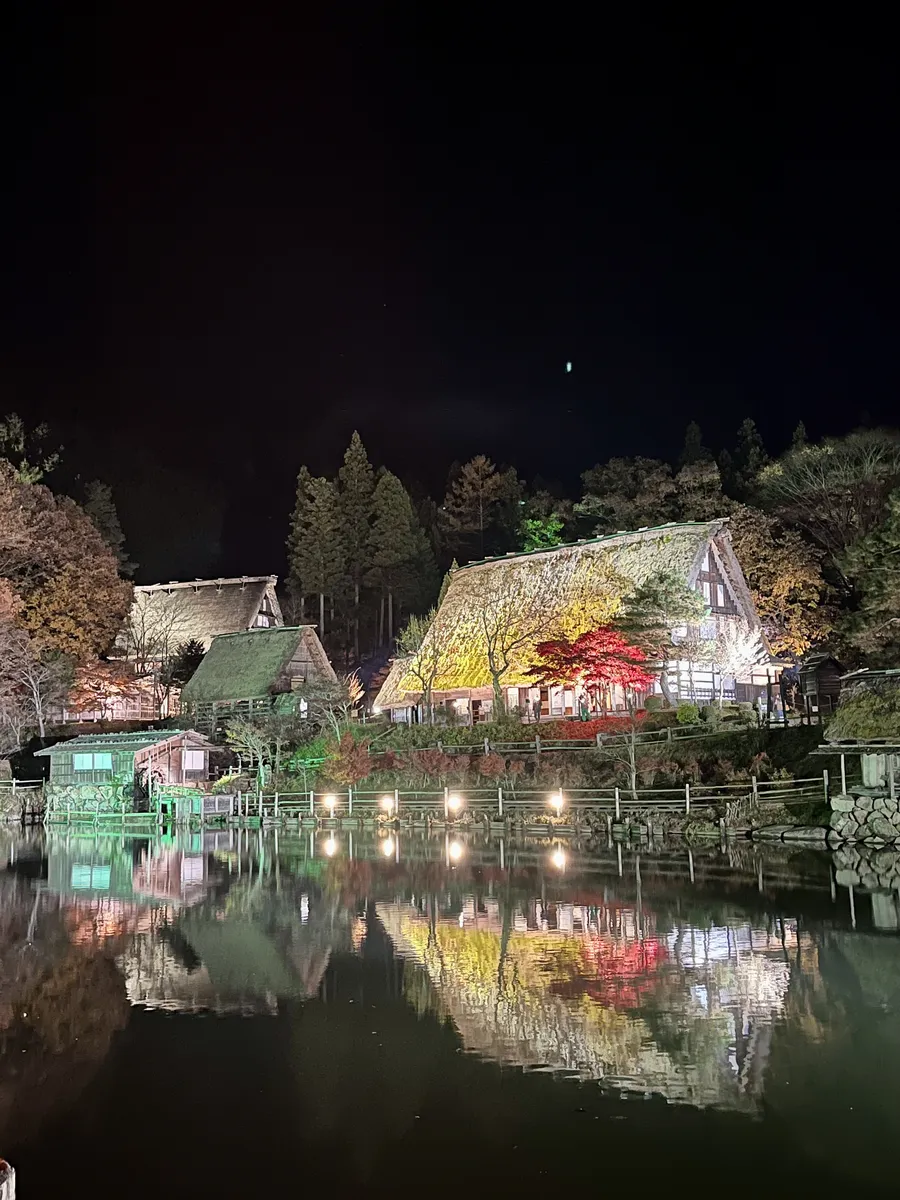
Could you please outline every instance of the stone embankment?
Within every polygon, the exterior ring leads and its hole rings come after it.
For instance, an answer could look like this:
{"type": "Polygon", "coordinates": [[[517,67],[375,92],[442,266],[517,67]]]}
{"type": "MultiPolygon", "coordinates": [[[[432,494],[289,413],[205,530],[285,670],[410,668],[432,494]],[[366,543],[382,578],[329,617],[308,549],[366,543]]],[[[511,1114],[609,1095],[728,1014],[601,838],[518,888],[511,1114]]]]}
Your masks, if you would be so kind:
{"type": "Polygon", "coordinates": [[[847,794],[835,796],[830,801],[831,808],[829,842],[835,845],[847,842],[862,842],[868,845],[884,845],[900,843],[900,804],[897,799],[886,795],[883,789],[861,786],[850,788],[847,794]]]}

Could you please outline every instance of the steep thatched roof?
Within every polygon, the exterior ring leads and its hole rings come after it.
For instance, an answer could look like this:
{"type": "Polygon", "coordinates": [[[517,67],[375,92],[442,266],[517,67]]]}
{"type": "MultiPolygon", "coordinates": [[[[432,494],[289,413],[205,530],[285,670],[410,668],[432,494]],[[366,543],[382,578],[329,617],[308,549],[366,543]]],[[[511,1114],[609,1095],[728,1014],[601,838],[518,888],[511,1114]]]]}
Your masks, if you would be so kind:
{"type": "Polygon", "coordinates": [[[283,627],[252,630],[242,633],[216,637],[197,670],[182,692],[181,702],[185,709],[196,703],[232,701],[263,698],[290,688],[290,681],[285,677],[291,663],[305,663],[307,678],[335,680],[335,674],[313,626],[283,627]]]}
{"type": "Polygon", "coordinates": [[[130,624],[149,642],[164,640],[169,649],[192,639],[200,641],[208,649],[214,637],[223,634],[241,632],[252,627],[264,603],[273,625],[282,626],[283,619],[275,591],[277,575],[242,577],[163,583],[136,587],[130,624]]]}
{"type": "MultiPolygon", "coordinates": [[[[513,653],[513,666],[504,676],[505,687],[530,683],[527,673],[534,642],[558,635],[573,637],[612,620],[625,597],[649,577],[663,570],[683,577],[687,586],[695,586],[707,550],[712,546],[739,612],[754,625],[758,625],[750,594],[731,546],[723,518],[714,521],[673,524],[610,535],[544,550],[475,562],[455,571],[428,638],[439,637],[446,648],[442,669],[434,684],[440,691],[490,685],[482,613],[500,614],[509,625],[532,623],[534,634],[513,653]]],[[[416,678],[408,673],[398,684],[401,691],[417,692],[416,678]]],[[[377,704],[387,708],[380,694],[377,704]]]]}
{"type": "Polygon", "coordinates": [[[378,693],[374,701],[374,708],[383,710],[404,707],[417,704],[420,692],[409,692],[400,687],[403,678],[407,675],[411,657],[394,658],[389,673],[378,693]]]}

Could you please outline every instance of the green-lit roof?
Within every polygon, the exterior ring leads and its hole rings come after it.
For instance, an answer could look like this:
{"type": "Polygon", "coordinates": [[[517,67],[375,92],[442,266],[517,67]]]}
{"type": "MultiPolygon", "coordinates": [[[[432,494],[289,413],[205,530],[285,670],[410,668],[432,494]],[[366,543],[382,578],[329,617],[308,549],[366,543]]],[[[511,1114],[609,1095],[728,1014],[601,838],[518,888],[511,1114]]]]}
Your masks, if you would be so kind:
{"type": "Polygon", "coordinates": [[[57,753],[66,753],[99,750],[114,750],[135,753],[147,747],[182,737],[187,733],[193,738],[204,741],[203,736],[193,731],[167,729],[88,735],[83,735],[57,743],[36,752],[34,756],[50,756],[57,753]]]}
{"type": "Polygon", "coordinates": [[[182,692],[182,706],[188,706],[200,702],[230,701],[263,698],[270,695],[282,672],[305,639],[315,666],[327,673],[332,672],[312,626],[261,629],[216,637],[197,670],[182,692]],[[317,661],[320,653],[322,662],[317,661]]]}

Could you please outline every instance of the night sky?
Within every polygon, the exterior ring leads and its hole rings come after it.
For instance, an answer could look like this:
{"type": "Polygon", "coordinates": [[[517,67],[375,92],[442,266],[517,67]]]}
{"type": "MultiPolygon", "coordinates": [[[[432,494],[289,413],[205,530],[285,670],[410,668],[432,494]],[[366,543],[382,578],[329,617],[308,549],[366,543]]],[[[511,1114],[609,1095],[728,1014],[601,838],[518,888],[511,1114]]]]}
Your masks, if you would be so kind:
{"type": "Polygon", "coordinates": [[[65,447],[59,487],[97,476],[112,484],[141,581],[283,570],[287,521],[298,466],[332,474],[355,426],[374,460],[442,495],[449,463],[481,452],[576,490],[581,470],[614,454],[677,455],[686,422],[696,418],[713,448],[731,442],[740,419],[751,414],[775,451],[801,418],[815,437],[864,423],[898,422],[897,97],[887,31],[728,31],[652,30],[603,45],[592,60],[548,63],[530,53],[457,60],[369,22],[343,31],[296,31],[259,15],[214,26],[69,25],[42,12],[26,16],[6,110],[2,351],[3,408],[50,424],[65,447]]]}

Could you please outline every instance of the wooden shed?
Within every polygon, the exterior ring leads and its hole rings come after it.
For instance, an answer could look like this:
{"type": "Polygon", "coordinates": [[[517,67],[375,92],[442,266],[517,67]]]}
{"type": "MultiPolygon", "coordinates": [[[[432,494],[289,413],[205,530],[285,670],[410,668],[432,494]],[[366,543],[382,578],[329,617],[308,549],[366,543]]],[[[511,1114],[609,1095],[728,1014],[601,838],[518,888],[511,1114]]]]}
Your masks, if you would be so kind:
{"type": "Polygon", "coordinates": [[[64,741],[36,752],[35,757],[49,758],[51,787],[69,787],[74,785],[130,783],[152,779],[155,785],[200,786],[208,780],[210,742],[194,730],[153,730],[127,733],[87,735],[64,741]]]}
{"type": "Polygon", "coordinates": [[[831,654],[823,652],[810,655],[799,668],[800,693],[804,712],[809,719],[816,718],[820,720],[837,708],[841,691],[841,680],[845,669],[831,654]]]}

